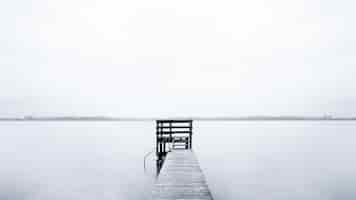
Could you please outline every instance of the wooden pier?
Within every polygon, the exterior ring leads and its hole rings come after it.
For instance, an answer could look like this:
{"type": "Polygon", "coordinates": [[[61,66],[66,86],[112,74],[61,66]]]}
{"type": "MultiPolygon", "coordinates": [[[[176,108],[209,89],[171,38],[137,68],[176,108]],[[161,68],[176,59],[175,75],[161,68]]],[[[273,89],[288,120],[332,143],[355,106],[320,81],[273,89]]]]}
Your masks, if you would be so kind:
{"type": "Polygon", "coordinates": [[[198,161],[192,149],[192,121],[180,120],[181,121],[173,120],[159,120],[157,123],[157,165],[158,171],[157,169],[158,176],[152,192],[152,200],[211,200],[213,199],[198,161]],[[179,125],[175,125],[178,123],[185,123],[189,126],[179,125]],[[173,130],[176,129],[188,129],[184,131],[173,130]],[[172,146],[167,151],[166,147],[168,146],[172,146]],[[163,131],[166,127],[170,131],[163,131]],[[182,144],[181,145],[173,144],[177,142],[182,144]],[[181,134],[187,134],[186,136],[182,136],[181,134]],[[164,136],[166,133],[168,136],[164,136]],[[178,136],[174,134],[180,134],[178,136]]]}
{"type": "Polygon", "coordinates": [[[203,173],[201,169],[194,153],[192,150],[175,150],[167,154],[167,155],[160,173],[154,187],[152,195],[152,200],[211,200],[213,199],[209,190],[203,173]]]}
{"type": "Polygon", "coordinates": [[[162,166],[167,153],[175,147],[180,147],[184,149],[192,149],[192,120],[156,120],[156,147],[157,165],[157,174],[158,174],[162,166]]]}

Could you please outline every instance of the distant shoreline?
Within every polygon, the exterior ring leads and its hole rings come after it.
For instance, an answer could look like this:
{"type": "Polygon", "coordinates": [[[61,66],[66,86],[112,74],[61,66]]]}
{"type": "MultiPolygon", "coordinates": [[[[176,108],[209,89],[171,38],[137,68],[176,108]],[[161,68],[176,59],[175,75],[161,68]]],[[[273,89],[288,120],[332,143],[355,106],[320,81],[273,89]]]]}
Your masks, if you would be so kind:
{"type": "MultiPolygon", "coordinates": [[[[171,118],[174,119],[188,119],[200,121],[356,121],[356,117],[349,118],[343,117],[344,118],[338,117],[334,117],[336,118],[330,117],[197,117],[185,118],[171,118]]],[[[23,118],[0,118],[0,121],[75,121],[85,121],[89,122],[96,121],[153,121],[161,119],[167,119],[165,118],[125,118],[103,117],[25,117],[23,118]]]]}

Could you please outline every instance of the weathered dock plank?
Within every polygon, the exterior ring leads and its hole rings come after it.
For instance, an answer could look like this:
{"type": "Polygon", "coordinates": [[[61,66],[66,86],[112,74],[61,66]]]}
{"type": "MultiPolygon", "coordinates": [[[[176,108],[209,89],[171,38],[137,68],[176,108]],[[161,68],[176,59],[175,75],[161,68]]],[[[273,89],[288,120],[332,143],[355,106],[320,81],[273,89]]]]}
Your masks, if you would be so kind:
{"type": "Polygon", "coordinates": [[[157,180],[153,189],[152,196],[153,200],[193,200],[213,200],[212,196],[210,192],[203,173],[201,169],[194,153],[190,148],[186,150],[174,150],[166,155],[164,163],[157,180]]]}

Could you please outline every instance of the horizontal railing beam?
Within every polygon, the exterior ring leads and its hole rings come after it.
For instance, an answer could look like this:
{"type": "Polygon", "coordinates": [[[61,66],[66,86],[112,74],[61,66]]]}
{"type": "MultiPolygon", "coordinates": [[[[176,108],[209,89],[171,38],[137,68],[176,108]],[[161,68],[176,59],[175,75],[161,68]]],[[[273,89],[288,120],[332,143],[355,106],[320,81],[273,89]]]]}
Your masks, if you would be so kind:
{"type": "Polygon", "coordinates": [[[158,123],[188,123],[192,122],[192,120],[157,120],[158,123]]]}
{"type": "Polygon", "coordinates": [[[190,131],[159,131],[156,133],[161,134],[189,134],[192,132],[190,131]]]}
{"type": "Polygon", "coordinates": [[[187,128],[188,129],[192,127],[190,126],[156,126],[159,128],[187,128]]]}

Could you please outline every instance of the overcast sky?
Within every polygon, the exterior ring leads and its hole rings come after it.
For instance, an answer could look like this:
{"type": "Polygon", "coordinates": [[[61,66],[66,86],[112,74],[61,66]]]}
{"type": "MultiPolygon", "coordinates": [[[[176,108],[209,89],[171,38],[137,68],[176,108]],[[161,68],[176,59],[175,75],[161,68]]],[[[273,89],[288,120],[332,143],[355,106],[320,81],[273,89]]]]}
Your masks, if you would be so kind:
{"type": "Polygon", "coordinates": [[[147,117],[154,116],[231,116],[269,114],[274,115],[322,115],[326,113],[336,115],[356,115],[356,51],[355,0],[300,0],[296,1],[280,0],[218,1],[166,0],[162,1],[132,0],[128,1],[110,0],[14,0],[0,2],[0,116],[41,115],[102,115],[147,117]]]}

